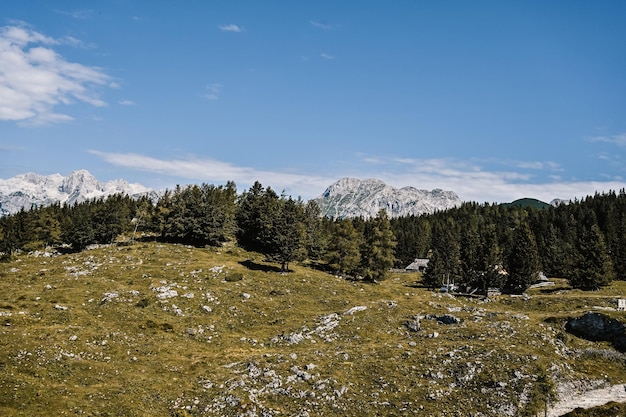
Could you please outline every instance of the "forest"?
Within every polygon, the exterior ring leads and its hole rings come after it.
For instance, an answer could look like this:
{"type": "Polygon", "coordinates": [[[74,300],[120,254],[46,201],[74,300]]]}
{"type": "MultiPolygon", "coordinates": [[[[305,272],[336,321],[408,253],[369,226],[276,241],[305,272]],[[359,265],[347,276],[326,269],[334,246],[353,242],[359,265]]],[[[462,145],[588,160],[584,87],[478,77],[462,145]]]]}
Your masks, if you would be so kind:
{"type": "Polygon", "coordinates": [[[127,240],[150,239],[196,246],[218,246],[231,242],[249,251],[259,252],[286,273],[291,262],[306,262],[310,265],[347,278],[373,282],[384,280],[392,268],[402,269],[416,258],[429,258],[428,266],[422,277],[423,286],[435,289],[448,280],[476,289],[498,288],[509,293],[521,293],[537,280],[540,273],[553,277],[566,278],[574,289],[594,290],[610,284],[614,279],[626,280],[626,190],[599,194],[553,207],[537,207],[468,202],[457,208],[428,215],[389,218],[383,209],[373,218],[332,219],[324,217],[316,204],[276,193],[271,187],[265,187],[258,182],[239,195],[233,182],[224,185],[191,185],[168,190],[156,202],[147,198],[133,199],[123,194],[69,205],[60,204],[27,210],[0,219],[0,256],[7,262],[16,252],[42,250],[51,246],[66,250],[80,251],[93,244],[110,244],[123,235],[127,240]]]}

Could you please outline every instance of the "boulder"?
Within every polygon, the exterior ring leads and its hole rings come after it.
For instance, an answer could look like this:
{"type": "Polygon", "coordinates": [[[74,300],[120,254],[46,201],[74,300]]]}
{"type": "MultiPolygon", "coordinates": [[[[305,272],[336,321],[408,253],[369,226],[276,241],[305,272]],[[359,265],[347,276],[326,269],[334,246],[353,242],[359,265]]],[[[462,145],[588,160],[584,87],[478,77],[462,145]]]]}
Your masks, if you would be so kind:
{"type": "Polygon", "coordinates": [[[569,319],[565,325],[566,331],[576,336],[592,341],[607,341],[613,344],[614,347],[621,352],[626,352],[626,326],[618,320],[612,319],[605,314],[593,312],[589,312],[581,317],[569,319]]]}

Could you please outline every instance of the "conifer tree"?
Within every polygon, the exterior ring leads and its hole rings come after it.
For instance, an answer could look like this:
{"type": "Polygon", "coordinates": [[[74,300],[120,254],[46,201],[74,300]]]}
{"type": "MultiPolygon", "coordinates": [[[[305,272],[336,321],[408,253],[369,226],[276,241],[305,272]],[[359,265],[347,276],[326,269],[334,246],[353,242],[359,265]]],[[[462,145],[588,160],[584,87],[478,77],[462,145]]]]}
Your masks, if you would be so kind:
{"type": "Polygon", "coordinates": [[[520,293],[526,290],[536,279],[541,269],[539,257],[535,238],[530,228],[527,220],[523,215],[519,220],[512,237],[512,246],[510,252],[506,269],[509,274],[505,286],[506,292],[520,293]]]}
{"type": "Polygon", "coordinates": [[[354,275],[360,263],[360,254],[359,247],[362,236],[359,235],[350,219],[341,219],[336,221],[331,224],[329,241],[325,257],[329,267],[339,275],[345,274],[354,275]]]}
{"type": "Polygon", "coordinates": [[[434,289],[439,287],[448,280],[458,282],[460,275],[460,256],[459,233],[457,224],[452,217],[446,217],[441,219],[433,225],[432,234],[432,250],[428,265],[422,279],[423,284],[428,288],[434,289]]]}
{"type": "Polygon", "coordinates": [[[611,283],[615,276],[611,259],[608,253],[607,247],[604,236],[597,224],[595,214],[591,211],[587,211],[584,216],[580,226],[579,235],[576,245],[577,253],[569,275],[569,282],[572,287],[585,290],[596,290],[611,283]]]}
{"type": "Polygon", "coordinates": [[[311,200],[304,205],[304,223],[306,232],[305,245],[308,257],[313,260],[318,260],[322,259],[327,243],[328,237],[324,225],[325,220],[322,216],[321,210],[318,204],[315,201],[311,200]]]}
{"type": "Polygon", "coordinates": [[[267,241],[263,245],[266,249],[266,253],[269,259],[281,264],[281,271],[285,272],[289,270],[289,264],[294,261],[303,259],[306,254],[304,243],[306,233],[303,218],[302,206],[298,204],[291,198],[286,199],[282,198],[279,203],[278,210],[271,219],[271,227],[269,232],[267,241]]]}
{"type": "Polygon", "coordinates": [[[396,242],[386,211],[381,209],[375,218],[370,220],[366,225],[364,239],[365,243],[363,246],[364,250],[361,253],[361,266],[360,271],[363,278],[368,281],[373,282],[384,280],[395,262],[394,250],[396,242]]]}

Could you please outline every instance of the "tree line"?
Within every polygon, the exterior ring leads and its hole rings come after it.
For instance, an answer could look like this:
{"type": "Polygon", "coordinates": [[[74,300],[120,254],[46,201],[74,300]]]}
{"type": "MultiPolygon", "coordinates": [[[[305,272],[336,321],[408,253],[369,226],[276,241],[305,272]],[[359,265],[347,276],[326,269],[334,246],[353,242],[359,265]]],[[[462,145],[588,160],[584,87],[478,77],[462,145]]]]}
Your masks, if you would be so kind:
{"type": "Polygon", "coordinates": [[[399,265],[407,265],[415,258],[430,258],[423,280],[424,284],[433,288],[441,286],[448,278],[457,283],[484,290],[492,286],[510,292],[522,292],[537,280],[539,271],[550,277],[567,278],[572,287],[591,291],[607,285],[614,279],[626,280],[626,193],[624,189],[619,192],[597,193],[593,196],[552,207],[542,208],[508,205],[465,203],[457,208],[429,215],[404,217],[390,220],[397,240],[396,255],[399,265]]]}
{"type": "Polygon", "coordinates": [[[203,185],[178,186],[173,190],[167,190],[155,203],[147,197],[133,199],[123,194],[82,202],[71,205],[61,204],[21,211],[13,215],[0,218],[0,252],[7,260],[17,251],[41,250],[49,246],[67,245],[71,250],[80,251],[93,244],[106,244],[114,242],[120,235],[135,236],[148,234],[162,241],[200,246],[218,246],[231,241],[248,250],[262,253],[267,260],[279,264],[282,271],[288,271],[291,263],[306,260],[316,266],[338,274],[368,281],[383,280],[396,261],[394,256],[395,238],[387,215],[383,210],[373,219],[333,220],[323,217],[316,203],[278,194],[270,187],[264,187],[258,182],[238,196],[234,182],[228,182],[225,186],[203,185]]]}
{"type": "Polygon", "coordinates": [[[21,211],[13,215],[0,218],[0,252],[7,259],[17,250],[30,251],[63,244],[80,251],[89,245],[114,242],[120,235],[148,234],[162,241],[200,246],[218,246],[231,241],[248,250],[258,252],[287,272],[290,263],[307,260],[312,264],[338,274],[370,281],[383,280],[392,267],[403,268],[417,258],[429,258],[429,263],[422,280],[427,287],[438,288],[447,280],[484,290],[494,287],[510,292],[522,292],[536,280],[540,271],[551,277],[566,277],[573,287],[590,290],[607,285],[614,279],[626,279],[626,191],[598,194],[555,207],[541,208],[471,203],[465,203],[460,207],[427,215],[389,219],[384,210],[372,218],[331,219],[323,216],[316,203],[278,194],[270,187],[264,187],[258,182],[239,195],[233,182],[220,186],[204,184],[181,187],[166,191],[156,202],[146,197],[133,199],[123,194],[69,205],[61,204],[21,211]]]}

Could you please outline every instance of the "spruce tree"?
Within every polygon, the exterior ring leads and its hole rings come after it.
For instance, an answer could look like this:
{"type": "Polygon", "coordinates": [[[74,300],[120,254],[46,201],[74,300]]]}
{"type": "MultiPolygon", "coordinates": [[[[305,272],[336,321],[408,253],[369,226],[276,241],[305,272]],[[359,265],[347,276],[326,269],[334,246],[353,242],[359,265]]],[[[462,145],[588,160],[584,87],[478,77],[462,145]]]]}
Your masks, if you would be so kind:
{"type": "Polygon", "coordinates": [[[595,214],[591,211],[585,213],[579,229],[579,235],[576,246],[577,253],[569,275],[569,282],[572,287],[585,290],[595,290],[610,284],[615,277],[612,261],[608,253],[607,247],[604,236],[596,222],[595,214]]]}
{"type": "Polygon", "coordinates": [[[331,224],[329,241],[325,256],[328,266],[339,275],[346,274],[351,275],[355,274],[360,263],[360,253],[359,248],[362,237],[358,233],[354,227],[351,219],[340,219],[331,224]]]}
{"type": "Polygon", "coordinates": [[[384,280],[395,263],[394,249],[396,245],[396,241],[386,212],[385,210],[380,210],[375,218],[370,220],[366,225],[364,238],[365,242],[361,256],[361,274],[364,279],[368,281],[373,282],[384,280]]]}
{"type": "Polygon", "coordinates": [[[434,289],[440,287],[448,280],[454,282],[458,282],[460,275],[460,248],[458,227],[456,222],[452,217],[440,218],[433,226],[432,231],[432,250],[428,265],[422,279],[423,284],[428,288],[434,289]]]}
{"type": "Polygon", "coordinates": [[[541,269],[539,257],[534,235],[533,235],[526,218],[523,215],[519,220],[512,237],[512,244],[506,268],[509,274],[505,286],[506,292],[519,293],[524,292],[536,279],[541,269]]]}
{"type": "Polygon", "coordinates": [[[327,234],[324,225],[325,220],[322,216],[321,210],[318,204],[310,199],[304,206],[304,223],[306,232],[305,245],[308,257],[313,260],[318,260],[322,259],[327,243],[327,234]]]}
{"type": "Polygon", "coordinates": [[[302,207],[291,198],[286,199],[282,198],[279,203],[278,209],[271,220],[271,226],[266,240],[263,245],[267,256],[271,260],[281,264],[281,271],[286,272],[289,270],[289,264],[294,261],[304,259],[306,252],[304,244],[305,234],[305,230],[302,207]]]}

